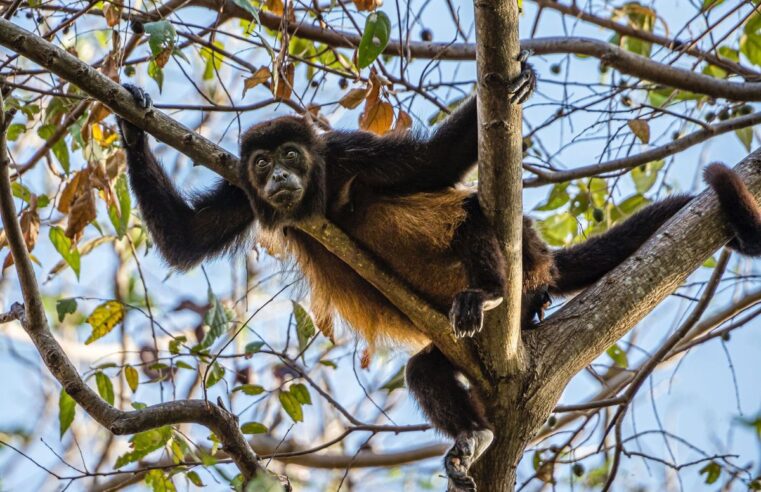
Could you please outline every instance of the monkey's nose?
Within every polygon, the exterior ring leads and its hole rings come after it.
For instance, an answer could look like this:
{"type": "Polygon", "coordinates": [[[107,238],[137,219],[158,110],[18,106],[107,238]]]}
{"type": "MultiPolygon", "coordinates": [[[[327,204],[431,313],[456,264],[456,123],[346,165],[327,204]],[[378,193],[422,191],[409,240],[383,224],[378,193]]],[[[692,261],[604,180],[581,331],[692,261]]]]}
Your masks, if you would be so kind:
{"type": "Polygon", "coordinates": [[[283,182],[287,180],[289,176],[287,172],[281,172],[279,173],[275,173],[273,176],[273,180],[276,182],[283,182]]]}

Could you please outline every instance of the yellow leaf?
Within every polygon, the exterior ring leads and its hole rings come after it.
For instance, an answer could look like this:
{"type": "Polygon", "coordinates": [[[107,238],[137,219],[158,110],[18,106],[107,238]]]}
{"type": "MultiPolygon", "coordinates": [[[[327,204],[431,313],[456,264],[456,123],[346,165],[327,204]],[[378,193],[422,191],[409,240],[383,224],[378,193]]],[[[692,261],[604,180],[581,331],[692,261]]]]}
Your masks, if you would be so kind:
{"type": "Polygon", "coordinates": [[[356,88],[358,89],[353,89],[346,94],[338,101],[340,105],[348,109],[353,109],[357,107],[364,100],[368,94],[368,88],[356,88]]]}
{"type": "Polygon", "coordinates": [[[106,335],[112,331],[115,326],[123,320],[125,312],[124,306],[120,303],[116,301],[107,301],[96,308],[86,320],[93,328],[91,335],[84,343],[89,344],[106,335]]]}
{"type": "Polygon", "coordinates": [[[136,392],[139,384],[138,371],[133,367],[127,364],[124,369],[124,375],[127,383],[133,393],[136,392]]]}

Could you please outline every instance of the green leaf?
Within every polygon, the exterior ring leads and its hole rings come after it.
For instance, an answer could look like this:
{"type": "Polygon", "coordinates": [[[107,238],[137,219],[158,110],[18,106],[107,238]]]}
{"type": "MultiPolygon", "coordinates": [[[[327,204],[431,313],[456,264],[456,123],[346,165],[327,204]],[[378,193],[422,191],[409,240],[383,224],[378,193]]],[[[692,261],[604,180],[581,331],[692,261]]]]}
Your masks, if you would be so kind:
{"type": "Polygon", "coordinates": [[[390,393],[397,389],[403,388],[405,384],[405,367],[401,366],[394,375],[381,386],[381,389],[386,390],[390,393]]]}
{"type": "Polygon", "coordinates": [[[260,423],[256,422],[247,422],[241,426],[241,432],[244,434],[260,434],[268,432],[267,427],[260,423]]]}
{"type": "Polygon", "coordinates": [[[263,393],[266,390],[262,386],[258,385],[250,384],[246,384],[233,388],[233,392],[239,391],[247,395],[255,396],[263,393]]]}
{"type": "Polygon", "coordinates": [[[118,301],[112,300],[104,303],[95,308],[91,315],[87,318],[87,322],[92,326],[92,333],[85,342],[86,345],[91,343],[101,338],[111,332],[115,326],[123,320],[125,313],[124,305],[118,301]]]}
{"type": "Polygon", "coordinates": [[[547,199],[543,204],[534,209],[538,211],[549,211],[554,210],[566,204],[570,199],[567,189],[569,184],[569,182],[554,184],[547,199]]]}
{"type": "Polygon", "coordinates": [[[160,94],[163,89],[163,84],[164,78],[163,69],[153,60],[151,60],[148,65],[148,75],[157,83],[160,94]]]}
{"type": "Polygon", "coordinates": [[[54,247],[63,258],[66,263],[70,266],[75,273],[77,279],[79,279],[80,269],[80,255],[78,250],[60,227],[56,226],[52,226],[49,231],[49,238],[54,247]]]}
{"type": "Polygon", "coordinates": [[[75,415],[76,403],[72,397],[62,389],[59,396],[59,426],[60,436],[61,439],[73,422],[75,415]]]}
{"type": "Polygon", "coordinates": [[[248,0],[233,0],[231,2],[245,10],[251,14],[255,23],[258,24],[260,23],[259,16],[259,10],[248,0]]]}
{"type": "Polygon", "coordinates": [[[177,361],[175,364],[176,367],[191,370],[195,370],[195,368],[189,364],[183,361],[177,361]]]}
{"type": "Polygon", "coordinates": [[[152,429],[133,435],[130,439],[131,446],[133,450],[117,458],[114,468],[120,468],[124,465],[138,461],[150,453],[163,447],[167,444],[172,435],[171,426],[163,426],[161,427],[152,429]]]}
{"type": "Polygon", "coordinates": [[[103,399],[111,405],[113,405],[115,397],[114,392],[113,386],[109,378],[103,372],[99,371],[95,373],[96,383],[97,388],[100,395],[103,399]]]}
{"type": "Polygon", "coordinates": [[[624,369],[628,368],[628,358],[626,353],[621,347],[616,344],[610,347],[606,352],[609,357],[614,361],[617,366],[624,369]]]}
{"type": "Polygon", "coordinates": [[[360,68],[364,68],[372,64],[385,48],[389,42],[391,29],[391,22],[387,15],[381,11],[377,11],[368,15],[366,21],[364,31],[359,46],[357,60],[360,68]]]}
{"type": "Polygon", "coordinates": [[[297,401],[303,405],[311,405],[312,403],[311,397],[308,388],[303,384],[292,384],[290,388],[290,393],[294,396],[297,401]]]}
{"type": "Polygon", "coordinates": [[[6,137],[8,141],[16,141],[21,134],[22,133],[26,132],[26,125],[18,123],[15,123],[8,126],[6,137]]]}
{"type": "Polygon", "coordinates": [[[247,344],[244,349],[246,357],[249,358],[256,353],[260,351],[265,344],[264,342],[259,341],[257,342],[252,342],[247,344]]]}
{"type": "Polygon", "coordinates": [[[302,352],[311,338],[316,332],[315,326],[310,316],[304,308],[298,303],[292,300],[293,312],[296,322],[297,335],[299,347],[299,351],[302,352]]]}
{"type": "Polygon", "coordinates": [[[119,238],[123,237],[127,230],[131,211],[131,200],[125,174],[120,174],[116,181],[114,187],[118,203],[118,211],[115,205],[111,205],[108,211],[110,219],[119,238]]]}
{"type": "Polygon", "coordinates": [[[712,256],[705,260],[705,261],[702,265],[703,267],[708,268],[714,268],[717,266],[717,262],[715,258],[712,256]]]}
{"type": "Polygon", "coordinates": [[[77,303],[76,299],[70,298],[66,299],[59,299],[56,303],[56,309],[58,316],[59,323],[64,321],[66,314],[74,314],[77,309],[77,303]]]}
{"type": "MultiPolygon", "coordinates": [[[[68,174],[70,167],[70,161],[68,149],[64,138],[60,138],[52,145],[51,150],[61,165],[65,173],[68,174]]],[[[48,140],[53,137],[54,134],[58,128],[57,125],[51,124],[47,124],[38,128],[38,135],[44,140],[48,140]]]]}
{"type": "Polygon", "coordinates": [[[205,485],[200,478],[200,476],[194,471],[190,471],[185,474],[185,475],[188,480],[196,486],[199,487],[205,487],[205,485]]]}
{"type": "Polygon", "coordinates": [[[146,23],[144,25],[145,32],[149,37],[148,44],[154,57],[160,54],[166,49],[174,47],[177,39],[176,31],[173,25],[167,20],[162,20],[158,21],[146,23]]]}
{"type": "MultiPolygon", "coordinates": [[[[218,72],[222,65],[223,57],[218,50],[214,50],[206,46],[203,46],[200,53],[202,59],[205,60],[205,66],[203,76],[203,80],[209,80],[213,79],[216,72],[218,72]]],[[[224,49],[224,44],[216,40],[212,42],[214,46],[220,49],[224,49]]]]}
{"type": "Polygon", "coordinates": [[[124,369],[124,373],[125,379],[128,385],[133,393],[137,391],[139,383],[139,378],[138,371],[133,367],[127,364],[124,369]]]}
{"type": "Polygon", "coordinates": [[[282,391],[279,394],[279,400],[286,413],[291,417],[294,422],[303,422],[303,411],[300,403],[290,392],[282,391]]]}
{"type": "Polygon", "coordinates": [[[633,168],[631,172],[631,176],[638,193],[643,194],[650,190],[657,180],[659,171],[663,166],[664,162],[662,160],[648,163],[644,165],[633,168]]]}
{"type": "Polygon", "coordinates": [[[151,488],[152,492],[177,492],[171,478],[167,477],[162,470],[155,469],[148,472],[145,477],[145,483],[151,488]]]}
{"type": "Polygon", "coordinates": [[[699,473],[702,475],[706,474],[705,481],[706,484],[712,484],[716,482],[719,478],[722,471],[722,467],[717,463],[713,461],[700,469],[699,473]]]}
{"type": "Polygon", "coordinates": [[[205,315],[203,323],[210,328],[199,345],[195,350],[208,348],[225,332],[229,321],[227,314],[219,300],[209,286],[207,290],[207,294],[210,308],[205,315]]]}
{"type": "Polygon", "coordinates": [[[753,131],[751,127],[742,128],[735,131],[736,135],[745,147],[746,151],[750,152],[752,144],[753,138],[753,131]]]}
{"type": "Polygon", "coordinates": [[[225,371],[224,367],[219,364],[215,362],[207,378],[206,383],[206,387],[209,388],[213,386],[218,382],[223,379],[225,375],[225,371]]]}

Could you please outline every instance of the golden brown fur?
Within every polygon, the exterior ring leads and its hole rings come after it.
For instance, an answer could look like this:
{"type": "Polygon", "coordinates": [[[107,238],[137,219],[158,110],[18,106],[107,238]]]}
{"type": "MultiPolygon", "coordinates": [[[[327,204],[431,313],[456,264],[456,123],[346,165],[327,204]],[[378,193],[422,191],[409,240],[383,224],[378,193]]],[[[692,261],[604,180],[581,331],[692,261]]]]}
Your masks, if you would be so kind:
{"type": "MultiPolygon", "coordinates": [[[[467,287],[466,275],[462,264],[452,250],[452,240],[457,229],[467,216],[462,202],[472,193],[468,190],[450,189],[433,193],[420,193],[403,196],[365,196],[357,199],[351,212],[337,213],[332,217],[342,229],[377,258],[383,265],[408,283],[412,289],[445,314],[455,295],[467,287]]],[[[331,334],[334,311],[371,346],[390,342],[404,345],[419,346],[429,342],[400,311],[372,286],[316,241],[300,231],[289,228],[286,236],[277,231],[260,235],[260,242],[271,251],[280,251],[295,258],[310,287],[311,307],[316,323],[327,336],[331,334]]],[[[532,228],[530,219],[525,218],[524,242],[532,243],[524,251],[524,291],[528,292],[552,281],[552,260],[548,250],[532,228]]]]}

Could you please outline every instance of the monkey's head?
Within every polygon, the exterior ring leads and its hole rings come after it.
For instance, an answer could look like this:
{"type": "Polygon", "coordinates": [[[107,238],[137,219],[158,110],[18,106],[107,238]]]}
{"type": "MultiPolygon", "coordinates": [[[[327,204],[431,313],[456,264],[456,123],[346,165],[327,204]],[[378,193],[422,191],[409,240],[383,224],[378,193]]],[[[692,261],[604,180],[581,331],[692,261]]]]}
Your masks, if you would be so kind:
{"type": "Polygon", "coordinates": [[[241,139],[241,177],[260,223],[266,227],[292,224],[311,215],[325,212],[325,175],[322,143],[309,122],[300,117],[282,117],[255,125],[244,133],[241,139]]]}

